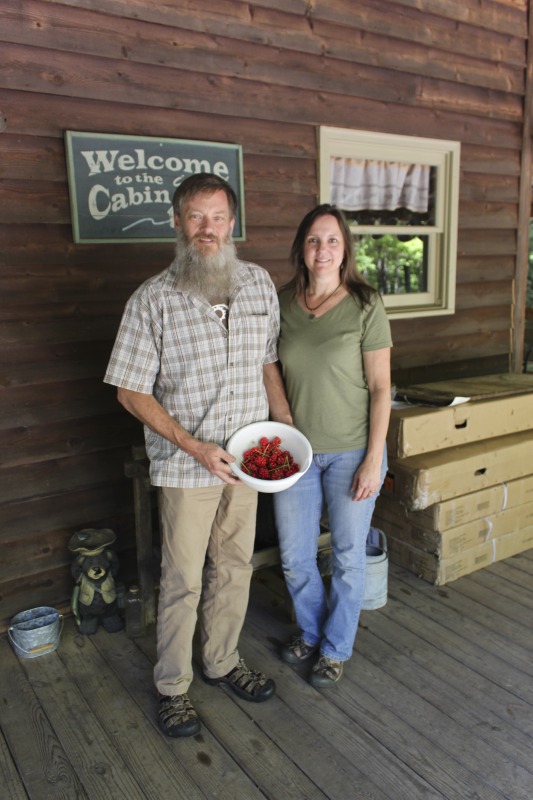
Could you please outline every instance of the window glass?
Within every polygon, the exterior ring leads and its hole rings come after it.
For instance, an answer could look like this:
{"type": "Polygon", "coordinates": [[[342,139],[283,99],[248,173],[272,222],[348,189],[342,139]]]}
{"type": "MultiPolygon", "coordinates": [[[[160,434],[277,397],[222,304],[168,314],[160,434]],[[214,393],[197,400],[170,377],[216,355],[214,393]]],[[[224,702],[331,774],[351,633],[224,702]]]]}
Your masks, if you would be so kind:
{"type": "Polygon", "coordinates": [[[404,235],[384,234],[382,235],[368,235],[356,236],[356,262],[360,271],[372,286],[378,289],[383,296],[390,295],[409,294],[428,291],[428,237],[404,235]]]}

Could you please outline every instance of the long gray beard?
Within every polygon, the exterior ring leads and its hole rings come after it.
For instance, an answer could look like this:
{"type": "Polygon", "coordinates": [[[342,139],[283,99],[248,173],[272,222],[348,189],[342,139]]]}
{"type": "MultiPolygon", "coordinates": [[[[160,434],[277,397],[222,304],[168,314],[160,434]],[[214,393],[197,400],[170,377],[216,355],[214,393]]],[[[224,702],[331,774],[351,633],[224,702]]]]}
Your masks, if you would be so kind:
{"type": "Polygon", "coordinates": [[[229,298],[235,285],[239,265],[235,246],[232,242],[222,243],[216,253],[206,255],[198,251],[194,245],[188,242],[182,231],[178,228],[177,233],[176,255],[174,263],[177,268],[177,278],[176,283],[179,288],[205,300],[210,303],[223,302],[229,298]]]}

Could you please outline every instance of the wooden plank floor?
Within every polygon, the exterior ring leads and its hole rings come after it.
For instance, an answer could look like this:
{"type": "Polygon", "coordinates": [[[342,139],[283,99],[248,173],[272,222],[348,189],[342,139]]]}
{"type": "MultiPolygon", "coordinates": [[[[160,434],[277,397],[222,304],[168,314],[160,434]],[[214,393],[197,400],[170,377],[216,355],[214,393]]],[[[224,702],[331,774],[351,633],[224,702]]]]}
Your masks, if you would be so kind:
{"type": "Polygon", "coordinates": [[[152,672],[156,649],[153,631],[141,640],[129,640],[124,633],[79,637],[71,620],[66,621],[59,649],[38,659],[17,659],[6,637],[0,640],[0,798],[119,800],[153,799],[284,800],[533,800],[533,550],[439,588],[433,586],[390,564],[388,604],[383,609],[363,612],[355,651],[337,688],[317,692],[306,682],[306,669],[288,667],[278,659],[279,646],[291,632],[282,580],[274,567],[254,573],[249,613],[241,641],[241,652],[249,662],[276,678],[277,694],[271,701],[257,706],[236,699],[224,689],[206,686],[198,672],[189,693],[204,723],[199,736],[175,742],[158,733],[152,672]]]}

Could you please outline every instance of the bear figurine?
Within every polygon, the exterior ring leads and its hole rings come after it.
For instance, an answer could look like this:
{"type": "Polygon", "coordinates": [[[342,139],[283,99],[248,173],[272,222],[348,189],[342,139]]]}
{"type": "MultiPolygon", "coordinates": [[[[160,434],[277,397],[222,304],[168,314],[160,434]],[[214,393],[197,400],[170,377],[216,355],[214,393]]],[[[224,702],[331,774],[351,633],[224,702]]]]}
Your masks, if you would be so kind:
{"type": "Polygon", "coordinates": [[[70,551],[77,554],[70,571],[76,583],[73,593],[72,609],[82,635],[93,635],[101,624],[108,633],[118,632],[125,627],[118,610],[115,578],[118,572],[118,558],[110,546],[117,538],[111,529],[83,529],[72,536],[68,545],[70,551]]]}

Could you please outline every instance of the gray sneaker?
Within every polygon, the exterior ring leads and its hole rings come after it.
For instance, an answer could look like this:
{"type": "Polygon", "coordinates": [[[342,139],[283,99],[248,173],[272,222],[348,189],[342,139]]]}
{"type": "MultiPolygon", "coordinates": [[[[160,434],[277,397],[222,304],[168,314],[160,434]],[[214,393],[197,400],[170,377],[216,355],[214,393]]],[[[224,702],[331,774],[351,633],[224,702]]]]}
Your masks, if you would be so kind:
{"type": "Polygon", "coordinates": [[[316,688],[327,688],[333,685],[340,680],[343,672],[343,662],[335,661],[325,656],[321,655],[313,667],[309,679],[310,684],[316,688]]]}
{"type": "Polygon", "coordinates": [[[201,726],[196,712],[189,699],[187,694],[168,696],[159,694],[159,725],[161,729],[167,736],[174,737],[184,737],[193,736],[199,733],[201,726]]]}

